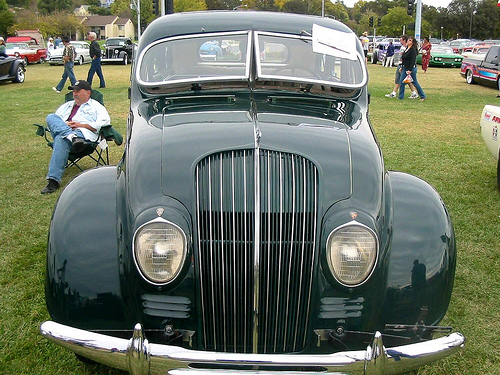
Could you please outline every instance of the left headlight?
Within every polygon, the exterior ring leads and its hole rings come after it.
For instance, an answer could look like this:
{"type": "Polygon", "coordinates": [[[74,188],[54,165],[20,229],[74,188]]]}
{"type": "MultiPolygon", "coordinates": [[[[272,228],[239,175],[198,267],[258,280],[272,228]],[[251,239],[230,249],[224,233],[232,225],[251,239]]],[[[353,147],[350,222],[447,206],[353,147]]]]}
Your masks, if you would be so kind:
{"type": "Polygon", "coordinates": [[[337,228],[330,233],[327,242],[327,258],[330,269],[334,277],[340,284],[351,287],[360,285],[366,281],[373,271],[376,263],[378,252],[378,240],[376,234],[369,228],[357,222],[352,222],[337,228]]]}
{"type": "Polygon", "coordinates": [[[134,236],[133,249],[134,258],[137,266],[142,276],[149,281],[155,284],[165,284],[170,282],[177,276],[181,269],[186,255],[186,237],[183,231],[179,227],[174,224],[162,219],[156,219],[141,226],[136,232],[134,236]]]}

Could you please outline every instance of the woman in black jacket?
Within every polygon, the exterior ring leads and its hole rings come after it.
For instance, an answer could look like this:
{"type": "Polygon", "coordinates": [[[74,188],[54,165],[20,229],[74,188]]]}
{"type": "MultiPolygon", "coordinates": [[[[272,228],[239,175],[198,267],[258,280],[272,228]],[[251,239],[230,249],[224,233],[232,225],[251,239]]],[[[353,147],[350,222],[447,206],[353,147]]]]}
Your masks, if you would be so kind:
{"type": "Polygon", "coordinates": [[[412,83],[415,87],[419,95],[421,100],[425,100],[426,96],[423,90],[417,80],[417,76],[416,59],[418,52],[418,43],[414,37],[409,37],[408,40],[406,49],[403,54],[401,58],[402,62],[402,68],[400,86],[399,95],[399,99],[404,99],[404,92],[406,83],[402,81],[405,79],[407,75],[410,75],[412,79],[412,83]]]}

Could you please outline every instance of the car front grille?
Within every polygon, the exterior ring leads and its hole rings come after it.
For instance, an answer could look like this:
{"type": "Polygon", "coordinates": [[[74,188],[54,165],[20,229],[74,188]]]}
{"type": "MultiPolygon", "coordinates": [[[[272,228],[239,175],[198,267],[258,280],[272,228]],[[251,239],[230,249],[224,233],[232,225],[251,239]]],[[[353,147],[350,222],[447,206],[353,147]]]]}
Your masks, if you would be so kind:
{"type": "Polygon", "coordinates": [[[196,167],[197,223],[197,266],[201,296],[202,344],[205,350],[232,352],[284,353],[301,351],[305,345],[313,276],[313,264],[315,260],[317,217],[317,170],[313,163],[303,157],[287,153],[259,150],[243,150],[215,154],[206,157],[196,167]]]}

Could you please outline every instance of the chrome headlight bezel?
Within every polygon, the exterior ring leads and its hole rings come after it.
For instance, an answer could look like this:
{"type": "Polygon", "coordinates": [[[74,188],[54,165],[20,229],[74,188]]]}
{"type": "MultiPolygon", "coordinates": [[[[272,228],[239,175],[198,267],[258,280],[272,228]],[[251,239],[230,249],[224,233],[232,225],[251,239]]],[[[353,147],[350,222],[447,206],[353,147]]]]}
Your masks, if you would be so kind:
{"type": "MultiPolygon", "coordinates": [[[[136,268],[143,279],[149,283],[156,286],[162,286],[170,284],[177,278],[184,266],[187,254],[187,238],[185,232],[177,225],[160,217],[143,224],[135,231],[132,242],[132,249],[133,257],[136,268]],[[141,249],[140,241],[140,237],[147,234],[143,232],[158,225],[165,226],[166,230],[169,226],[171,230],[176,231],[179,236],[181,244],[181,253],[178,257],[174,270],[168,278],[162,278],[153,276],[144,263],[142,256],[141,251],[148,251],[148,249],[141,249]]],[[[160,264],[158,267],[162,268],[162,272],[167,272],[168,266],[160,264]]],[[[154,252],[154,249],[149,249],[149,251],[154,252]]],[[[167,242],[165,241],[158,241],[158,243],[163,242],[167,242]]]]}
{"type": "Polygon", "coordinates": [[[362,285],[368,281],[375,270],[379,255],[379,238],[375,231],[369,227],[356,221],[353,221],[337,227],[329,233],[326,243],[326,256],[328,265],[331,273],[336,281],[343,286],[348,287],[357,287],[362,285]],[[346,278],[341,275],[338,268],[334,263],[333,257],[336,250],[332,248],[332,243],[336,238],[336,236],[349,229],[353,229],[368,236],[367,238],[371,238],[371,242],[369,251],[367,264],[364,270],[357,275],[359,276],[346,278]]]}

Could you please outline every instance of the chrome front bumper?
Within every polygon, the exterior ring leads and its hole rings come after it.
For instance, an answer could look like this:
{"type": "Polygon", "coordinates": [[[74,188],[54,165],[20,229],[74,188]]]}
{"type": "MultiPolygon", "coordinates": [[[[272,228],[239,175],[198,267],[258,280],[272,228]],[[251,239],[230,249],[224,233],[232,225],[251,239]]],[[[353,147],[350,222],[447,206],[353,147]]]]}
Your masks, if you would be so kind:
{"type": "Polygon", "coordinates": [[[448,336],[420,343],[390,348],[384,348],[382,341],[382,336],[379,332],[375,333],[373,343],[364,351],[346,351],[332,354],[314,355],[258,354],[225,353],[190,350],[174,346],[151,344],[145,338],[140,323],[135,326],[133,336],[130,340],[121,339],[74,328],[50,321],[42,323],[40,328],[42,335],[51,341],[68,349],[77,354],[108,366],[128,371],[133,375],[147,375],[168,374],[172,375],[225,374],[258,374],[265,375],[290,373],[290,368],[304,368],[304,371],[293,371],[294,375],[309,375],[324,372],[340,374],[395,374],[407,372],[455,353],[464,346],[465,338],[461,333],[453,333],[448,336]],[[238,371],[239,366],[245,370],[238,371]]]}

